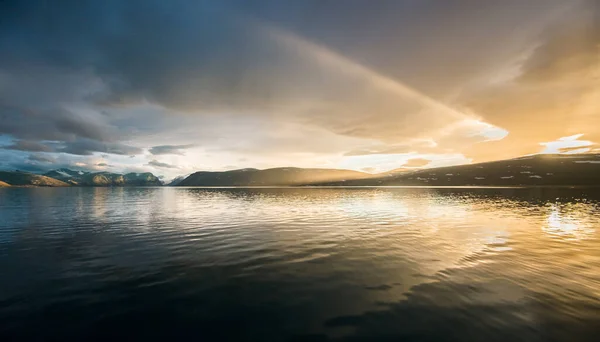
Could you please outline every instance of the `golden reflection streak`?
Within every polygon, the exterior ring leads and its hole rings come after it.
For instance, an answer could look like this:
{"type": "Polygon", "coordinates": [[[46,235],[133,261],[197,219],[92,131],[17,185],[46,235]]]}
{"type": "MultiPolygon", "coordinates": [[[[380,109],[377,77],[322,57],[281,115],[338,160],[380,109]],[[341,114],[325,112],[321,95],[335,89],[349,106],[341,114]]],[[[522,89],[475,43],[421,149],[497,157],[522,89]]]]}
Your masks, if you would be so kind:
{"type": "Polygon", "coordinates": [[[558,205],[553,204],[547,219],[546,225],[542,227],[542,230],[551,237],[568,239],[569,240],[583,240],[592,236],[595,231],[590,224],[583,219],[584,218],[574,216],[576,212],[569,213],[568,208],[566,213],[561,213],[561,209],[558,205]]]}

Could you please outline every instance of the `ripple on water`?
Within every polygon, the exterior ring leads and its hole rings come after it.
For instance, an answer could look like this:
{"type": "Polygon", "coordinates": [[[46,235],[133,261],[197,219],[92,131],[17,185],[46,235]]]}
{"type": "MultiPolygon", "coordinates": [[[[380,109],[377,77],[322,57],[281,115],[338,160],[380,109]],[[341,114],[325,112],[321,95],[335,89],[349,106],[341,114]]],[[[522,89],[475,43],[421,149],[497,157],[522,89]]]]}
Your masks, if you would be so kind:
{"type": "Polygon", "coordinates": [[[363,341],[390,340],[539,340],[576,341],[593,340],[600,332],[600,202],[594,193],[578,194],[576,189],[203,189],[186,188],[64,189],[4,189],[0,194],[0,333],[2,340],[111,338],[113,334],[149,338],[193,336],[210,340],[286,341],[294,338],[363,341]]]}

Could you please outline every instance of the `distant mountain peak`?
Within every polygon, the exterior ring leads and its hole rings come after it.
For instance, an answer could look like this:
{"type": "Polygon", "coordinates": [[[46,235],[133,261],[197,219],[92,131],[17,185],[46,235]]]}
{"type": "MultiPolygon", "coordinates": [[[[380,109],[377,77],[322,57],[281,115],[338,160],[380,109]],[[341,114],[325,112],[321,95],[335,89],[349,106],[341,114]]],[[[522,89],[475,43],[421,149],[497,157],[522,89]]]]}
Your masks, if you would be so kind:
{"type": "Polygon", "coordinates": [[[0,181],[1,181],[12,186],[34,186],[51,187],[55,187],[70,186],[65,182],[61,181],[54,178],[42,175],[34,174],[29,172],[21,171],[7,172],[9,171],[0,171],[0,181]]]}
{"type": "Polygon", "coordinates": [[[45,176],[54,178],[73,185],[86,186],[129,186],[127,185],[144,186],[150,185],[154,186],[162,184],[160,180],[150,172],[137,173],[133,172],[125,174],[113,173],[108,171],[90,172],[88,171],[74,170],[66,168],[55,169],[44,174],[45,176]]]}

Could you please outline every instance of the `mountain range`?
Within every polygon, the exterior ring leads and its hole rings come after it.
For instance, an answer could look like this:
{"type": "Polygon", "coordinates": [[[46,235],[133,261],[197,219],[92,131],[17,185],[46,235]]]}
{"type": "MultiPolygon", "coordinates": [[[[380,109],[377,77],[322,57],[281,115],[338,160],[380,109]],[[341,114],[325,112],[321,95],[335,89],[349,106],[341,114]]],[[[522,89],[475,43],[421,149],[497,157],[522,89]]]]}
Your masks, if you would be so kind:
{"type": "Polygon", "coordinates": [[[370,174],[348,170],[281,168],[263,170],[247,169],[219,172],[196,172],[176,185],[181,186],[600,186],[600,154],[562,154],[546,155],[527,156],[514,159],[482,163],[424,169],[412,169],[402,168],[378,174],[370,174]]]}
{"type": "Polygon", "coordinates": [[[45,186],[50,187],[73,186],[159,186],[163,184],[158,178],[151,173],[147,172],[143,173],[131,173],[123,174],[103,172],[76,171],[65,168],[53,170],[40,175],[22,171],[0,171],[0,181],[9,186],[45,186]]]}
{"type": "MultiPolygon", "coordinates": [[[[198,186],[211,187],[234,186],[600,186],[600,154],[557,154],[555,155],[533,155],[514,159],[482,163],[424,169],[399,169],[377,174],[372,174],[349,170],[287,167],[260,170],[252,168],[218,172],[202,171],[173,179],[167,186],[198,186]]],[[[159,186],[164,184],[150,172],[122,174],[105,172],[76,171],[64,168],[47,172],[42,175],[19,171],[0,171],[0,187],[19,186],[159,186]]]]}
{"type": "Polygon", "coordinates": [[[69,186],[69,184],[54,178],[49,177],[21,171],[0,171],[0,182],[2,182],[4,187],[9,186],[35,186],[54,187],[69,186]]]}
{"type": "Polygon", "coordinates": [[[390,171],[384,175],[377,175],[364,179],[359,179],[317,183],[312,185],[331,186],[600,186],[600,154],[562,154],[548,155],[544,154],[491,162],[425,169],[395,173],[390,171]]]}
{"type": "Polygon", "coordinates": [[[319,182],[335,181],[340,182],[351,179],[362,179],[370,176],[368,174],[350,170],[302,168],[287,167],[289,168],[274,168],[261,170],[250,168],[220,172],[215,172],[201,171],[192,174],[177,184],[179,186],[293,186],[304,185],[319,182]]]}
{"type": "Polygon", "coordinates": [[[163,184],[156,176],[148,172],[142,173],[132,173],[122,174],[106,172],[98,172],[94,173],[85,171],[74,171],[69,169],[63,168],[64,169],[52,170],[43,175],[57,179],[72,185],[87,186],[158,186],[163,184]]]}

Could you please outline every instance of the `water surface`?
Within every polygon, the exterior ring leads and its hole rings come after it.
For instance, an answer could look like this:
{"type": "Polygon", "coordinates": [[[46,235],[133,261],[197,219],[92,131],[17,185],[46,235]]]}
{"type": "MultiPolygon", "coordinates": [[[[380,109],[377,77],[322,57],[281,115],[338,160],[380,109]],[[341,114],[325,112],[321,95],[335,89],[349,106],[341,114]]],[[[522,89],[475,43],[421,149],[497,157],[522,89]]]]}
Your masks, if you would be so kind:
{"type": "Polygon", "coordinates": [[[31,340],[184,339],[219,341],[594,341],[600,336],[600,198],[592,189],[405,189],[401,188],[333,189],[72,188],[0,188],[0,340],[31,340]]]}

